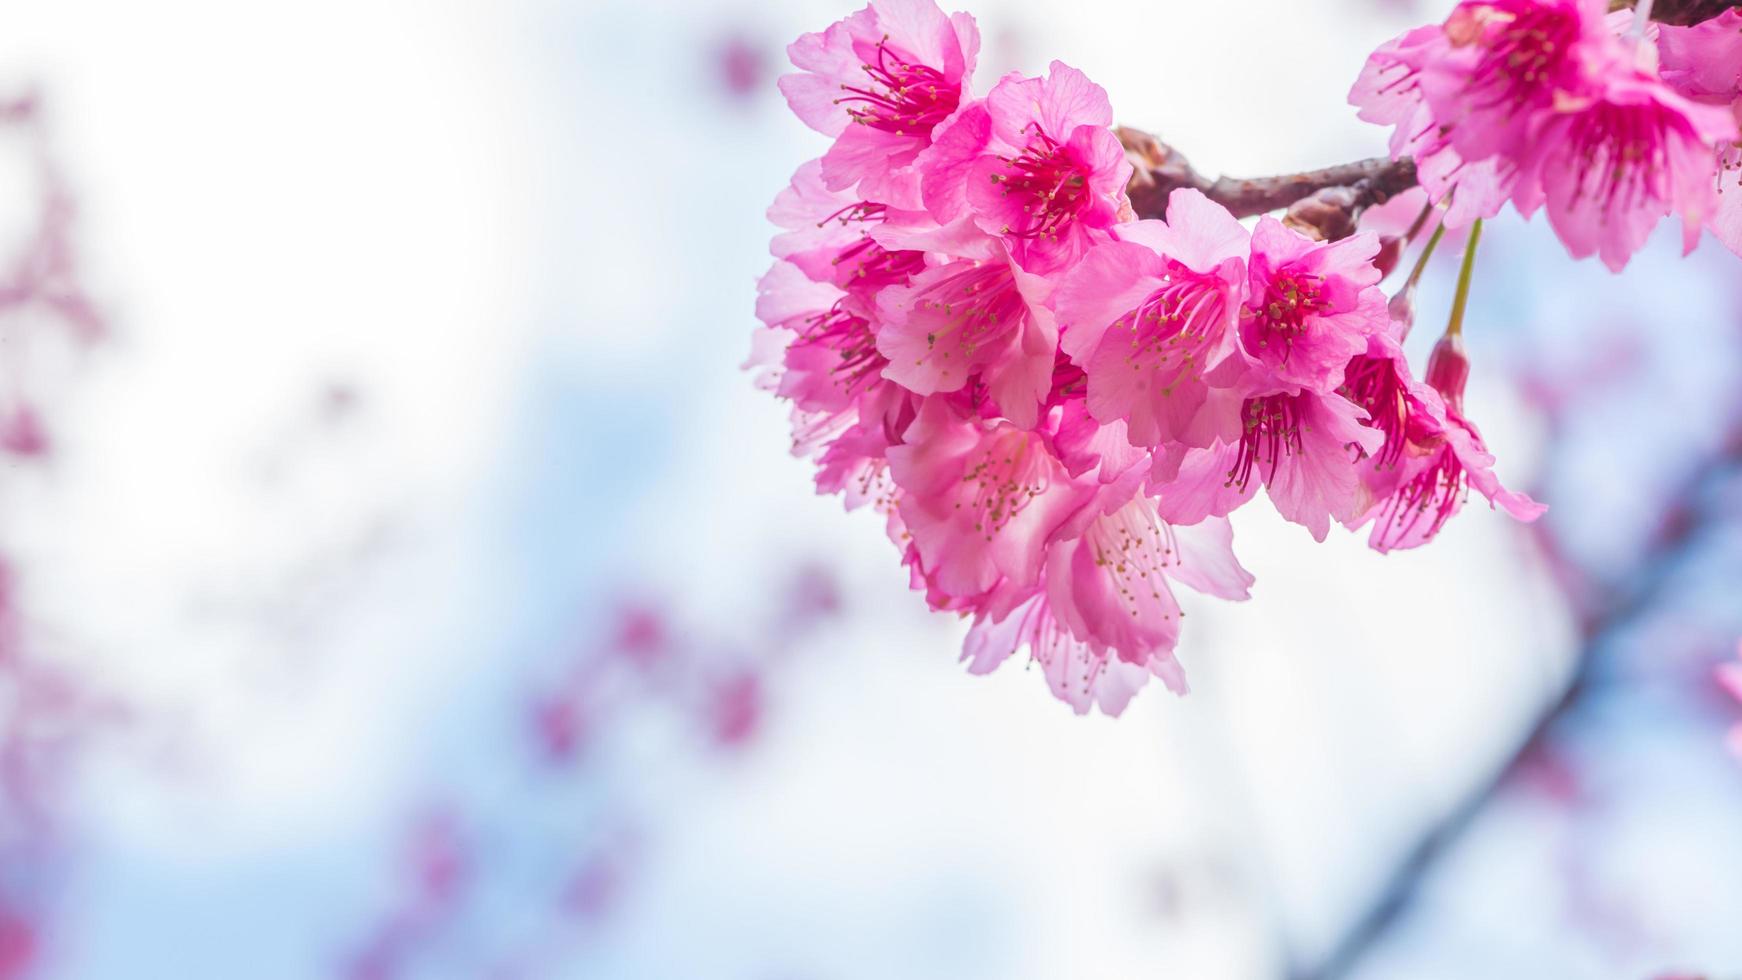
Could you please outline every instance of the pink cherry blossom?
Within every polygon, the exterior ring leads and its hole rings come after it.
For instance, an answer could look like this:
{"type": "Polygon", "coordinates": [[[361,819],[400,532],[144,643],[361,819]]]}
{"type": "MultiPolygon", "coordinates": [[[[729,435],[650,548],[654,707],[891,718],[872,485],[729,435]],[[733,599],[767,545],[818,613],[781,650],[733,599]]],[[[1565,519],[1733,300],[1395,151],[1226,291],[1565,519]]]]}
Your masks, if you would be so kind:
{"type": "Polygon", "coordinates": [[[1388,321],[1385,298],[1377,286],[1381,274],[1371,262],[1378,249],[1378,237],[1366,233],[1332,243],[1315,242],[1268,217],[1261,220],[1253,232],[1245,308],[1241,313],[1239,336],[1244,353],[1258,364],[1269,383],[1326,392],[1339,385],[1348,359],[1366,348],[1368,335],[1384,330],[1388,321]]]}
{"type": "Polygon", "coordinates": [[[943,399],[927,399],[901,445],[888,450],[890,472],[901,492],[898,507],[928,584],[955,598],[978,597],[1005,582],[1016,588],[1027,588],[1038,582],[1046,541],[1088,498],[1090,490],[1072,479],[1043,436],[1002,421],[993,422],[961,415],[943,399]]]}
{"type": "Polygon", "coordinates": [[[1061,349],[1086,371],[1088,410],[1102,423],[1124,422],[1133,445],[1154,448],[1173,441],[1200,448],[1239,437],[1238,397],[1222,397],[1240,377],[1244,365],[1234,358],[1235,330],[1245,292],[1248,233],[1226,210],[1195,190],[1180,189],[1170,196],[1168,221],[1144,221],[1121,226],[1118,241],[1097,245],[1062,280],[1051,301],[1061,326],[1061,349]]]}
{"type": "Polygon", "coordinates": [[[767,326],[757,333],[748,366],[758,372],[758,384],[793,402],[793,454],[815,458],[819,464],[817,487],[822,494],[843,493],[850,509],[866,503],[888,503],[884,453],[913,416],[913,394],[882,379],[886,362],[877,349],[873,329],[873,296],[845,291],[829,283],[813,281],[791,262],[777,262],[760,282],[757,315],[767,326]]]}
{"type": "Polygon", "coordinates": [[[1350,94],[1364,119],[1393,126],[1392,155],[1415,155],[1420,181],[1437,203],[1450,199],[1452,227],[1495,214],[1507,198],[1527,217],[1545,205],[1551,225],[1575,258],[1597,255],[1613,270],[1622,268],[1663,216],[1682,217],[1690,249],[1702,223],[1717,219],[1718,202],[1712,178],[1714,152],[1737,139],[1736,120],[1726,111],[1679,95],[1658,73],[1650,44],[1617,35],[1617,26],[1631,23],[1624,13],[1612,19],[1603,0],[1464,0],[1443,24],[1413,30],[1376,50],[1350,94]]]}
{"type": "Polygon", "coordinates": [[[1464,159],[1472,161],[1498,156],[1519,159],[1533,139],[1532,125],[1540,113],[1553,110],[1559,92],[1582,88],[1584,60],[1619,45],[1608,25],[1606,0],[1463,0],[1441,26],[1446,45],[1433,45],[1420,67],[1420,88],[1434,120],[1464,159]]]}
{"type": "Polygon", "coordinates": [[[1055,694],[1081,714],[1093,706],[1117,716],[1151,676],[1159,677],[1178,695],[1187,691],[1184,673],[1173,655],[1183,616],[1169,584],[1175,581],[1211,595],[1236,600],[1247,598],[1253,580],[1232,553],[1232,530],[1225,519],[1211,519],[1193,527],[1172,527],[1160,520],[1151,501],[1139,495],[1111,512],[1093,512],[1080,534],[1058,540],[1047,550],[1044,582],[1008,614],[978,613],[962,654],[972,673],[987,673],[1026,646],[1055,694]]]}
{"type": "Polygon", "coordinates": [[[1332,522],[1347,521],[1358,511],[1363,501],[1356,463],[1360,455],[1376,452],[1383,436],[1364,424],[1364,410],[1340,395],[1304,392],[1268,391],[1249,396],[1241,404],[1242,435],[1236,442],[1158,455],[1149,488],[1158,495],[1158,510],[1163,519],[1179,524],[1193,524],[1207,517],[1224,516],[1252,498],[1261,482],[1281,517],[1306,527],[1316,540],[1324,541],[1332,522]]]}
{"type": "Polygon", "coordinates": [[[1151,676],[1159,676],[1173,693],[1183,695],[1189,691],[1183,671],[1170,654],[1139,665],[1095,653],[1087,643],[1071,635],[1053,613],[1045,592],[1034,595],[1003,619],[978,618],[965,643],[962,658],[972,674],[987,674],[1026,646],[1054,695],[1069,704],[1077,714],[1086,714],[1093,706],[1110,716],[1119,716],[1151,676]]]}
{"type": "Polygon", "coordinates": [[[915,209],[922,206],[914,159],[929,143],[934,129],[954,114],[965,97],[979,46],[978,30],[971,16],[961,13],[946,16],[932,0],[878,0],[821,32],[802,35],[787,51],[799,73],[783,76],[778,83],[790,106],[807,125],[837,140],[822,160],[821,175],[829,189],[840,191],[858,185],[865,198],[889,205],[915,209]]]}
{"type": "Polygon", "coordinates": [[[1413,380],[1398,344],[1388,336],[1375,337],[1367,353],[1351,362],[1343,392],[1370,413],[1369,425],[1384,435],[1384,442],[1366,457],[1360,473],[1371,504],[1345,523],[1353,529],[1372,522],[1368,544],[1379,552],[1416,547],[1432,539],[1460,508],[1469,485],[1517,520],[1532,522],[1546,509],[1524,494],[1504,489],[1493,472],[1494,458],[1488,453],[1474,425],[1463,416],[1462,396],[1469,365],[1457,336],[1442,338],[1430,360],[1427,383],[1413,380]]]}
{"type": "Polygon", "coordinates": [[[1516,179],[1516,167],[1502,159],[1493,157],[1475,162],[1466,161],[1449,140],[1449,130],[1439,125],[1421,92],[1421,70],[1425,63],[1448,56],[1452,42],[1439,24],[1414,29],[1381,46],[1369,58],[1348,97],[1362,120],[1394,127],[1389,147],[1393,158],[1414,157],[1419,182],[1432,201],[1447,203],[1446,224],[1453,228],[1466,227],[1473,219],[1492,217],[1504,206],[1516,179]]]}
{"type": "Polygon", "coordinates": [[[1077,70],[1055,61],[1046,77],[1005,76],[987,96],[983,111],[965,111],[959,121],[939,135],[939,146],[921,162],[924,197],[939,222],[949,222],[964,206],[982,231],[1002,238],[1016,259],[1033,272],[1055,272],[1075,260],[1119,219],[1132,168],[1111,128],[1112,110],[1105,91],[1077,70]]]}
{"type": "Polygon", "coordinates": [[[921,396],[958,391],[977,379],[996,410],[1023,429],[1037,425],[1041,406],[1051,387],[1058,336],[1051,313],[1042,305],[1051,288],[1046,280],[1025,271],[1006,255],[984,261],[962,259],[928,269],[916,276],[908,286],[888,289],[879,296],[877,314],[883,324],[877,334],[877,350],[887,361],[882,376],[921,396]]]}
{"type": "MultiPolygon", "coordinates": [[[[1730,107],[1733,117],[1742,122],[1742,10],[1732,8],[1713,18],[1690,27],[1660,26],[1656,32],[1662,77],[1682,95],[1697,102],[1730,107]]],[[[1708,222],[1711,232],[1732,250],[1742,254],[1742,148],[1735,142],[1721,143],[1716,150],[1718,204],[1708,222]]]]}
{"type": "Polygon", "coordinates": [[[793,404],[794,451],[816,461],[818,490],[877,508],[915,588],[932,608],[973,621],[962,656],[980,674],[1026,646],[1056,695],[1077,709],[1117,714],[1150,676],[1183,693],[1177,583],[1225,600],[1245,599],[1253,580],[1233,556],[1228,515],[1264,489],[1279,513],[1323,541],[1333,524],[1368,525],[1380,551],[1425,542],[1458,507],[1468,485],[1526,520],[1541,508],[1500,486],[1478,435],[1462,414],[1462,351],[1444,346],[1424,383],[1414,380],[1398,346],[1407,323],[1394,320],[1377,283],[1427,224],[1463,228],[1512,200],[1527,212],[1543,206],[1572,251],[1623,257],[1662,215],[1706,216],[1685,164],[1714,136],[1703,109],[1658,81],[1638,44],[1618,39],[1593,0],[1466,0],[1445,23],[1412,32],[1375,52],[1351,95],[1364,118],[1393,126],[1392,153],[1415,157],[1422,190],[1359,220],[1391,230],[1320,242],[1266,216],[1250,231],[1200,189],[1175,189],[1162,220],[1136,221],[1125,188],[1133,172],[1104,90],[1059,61],[1042,77],[1007,76],[977,102],[965,87],[977,43],[971,22],[912,1],[877,3],[791,48],[802,73],[781,82],[799,116],[837,141],[821,159],[802,166],[770,209],[777,262],[758,285],[758,331],[750,363],[760,385],[793,404]]]}
{"type": "Polygon", "coordinates": [[[770,252],[798,267],[807,277],[820,282],[830,282],[843,289],[869,294],[887,285],[902,283],[924,267],[924,252],[886,249],[873,236],[873,231],[892,218],[910,223],[921,216],[892,211],[887,206],[860,199],[855,193],[830,191],[822,180],[820,159],[801,165],[790,184],[767,210],[768,219],[787,230],[773,239],[770,252]]]}
{"type": "Polygon", "coordinates": [[[1552,111],[1539,116],[1528,152],[1522,155],[1520,187],[1513,200],[1527,216],[1543,201],[1554,229],[1575,259],[1597,254],[1611,270],[1620,271],[1664,215],[1683,218],[1685,249],[1692,250],[1703,223],[1714,218],[1718,205],[1713,173],[1715,145],[1733,143],[1737,125],[1728,108],[1698,104],[1680,96],[1653,75],[1630,66],[1631,52],[1591,64],[1593,77],[1585,92],[1560,95],[1552,111]]]}
{"type": "Polygon", "coordinates": [[[829,284],[812,281],[790,262],[777,262],[759,283],[757,316],[766,324],[772,343],[764,343],[751,357],[763,369],[763,384],[807,412],[841,413],[865,389],[879,380],[883,363],[873,338],[867,301],[829,284]]]}

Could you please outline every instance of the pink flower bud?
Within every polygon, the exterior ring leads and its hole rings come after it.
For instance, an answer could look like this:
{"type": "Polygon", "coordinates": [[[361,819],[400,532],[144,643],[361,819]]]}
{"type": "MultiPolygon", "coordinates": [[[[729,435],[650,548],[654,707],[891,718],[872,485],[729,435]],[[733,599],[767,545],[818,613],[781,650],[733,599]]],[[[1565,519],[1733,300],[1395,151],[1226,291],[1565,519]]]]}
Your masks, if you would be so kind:
{"type": "Polygon", "coordinates": [[[1403,238],[1395,236],[1382,236],[1380,248],[1373,261],[1374,265],[1379,269],[1382,278],[1391,274],[1395,269],[1401,257],[1405,242],[1403,238]]]}
{"type": "Polygon", "coordinates": [[[1399,342],[1406,337],[1413,326],[1415,311],[1415,297],[1417,289],[1416,283],[1411,281],[1388,302],[1388,313],[1391,320],[1397,324],[1396,335],[1399,342]]]}
{"type": "Polygon", "coordinates": [[[1437,343],[1430,357],[1426,375],[1426,382],[1438,391],[1452,410],[1462,413],[1462,399],[1470,368],[1461,338],[1457,335],[1446,335],[1437,343]]]}

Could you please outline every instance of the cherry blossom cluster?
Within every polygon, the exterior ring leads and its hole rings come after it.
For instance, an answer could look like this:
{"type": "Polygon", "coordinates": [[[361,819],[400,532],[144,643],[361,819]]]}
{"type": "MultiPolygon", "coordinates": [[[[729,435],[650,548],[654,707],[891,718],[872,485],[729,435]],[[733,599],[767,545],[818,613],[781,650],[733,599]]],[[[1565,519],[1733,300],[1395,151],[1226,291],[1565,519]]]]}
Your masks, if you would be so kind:
{"type": "Polygon", "coordinates": [[[1598,255],[1609,268],[1620,271],[1663,217],[1681,217],[1686,249],[1692,249],[1704,224],[1733,250],[1742,251],[1742,167],[1736,112],[1742,103],[1742,12],[1732,9],[1691,28],[1650,23],[1650,2],[1611,13],[1606,0],[1464,0],[1443,23],[1417,28],[1383,45],[1370,57],[1349,98],[1366,121],[1394,126],[1390,147],[1393,157],[1412,156],[1432,200],[1445,203],[1453,226],[1495,215],[1509,200],[1526,217],[1542,209],[1574,258],[1598,255]]]}
{"type": "Polygon", "coordinates": [[[1183,694],[1176,583],[1217,598],[1244,600],[1253,581],[1234,556],[1228,515],[1263,490],[1278,513],[1323,541],[1333,524],[1362,530],[1377,551],[1419,546],[1434,537],[1473,489],[1518,519],[1533,520],[1543,507],[1503,486],[1461,400],[1469,370],[1460,331],[1479,223],[1510,199],[1526,215],[1541,206],[1575,257],[1596,253],[1618,269],[1665,214],[1725,228],[1719,178],[1735,170],[1738,14],[1691,28],[1661,28],[1595,0],[1475,0],[1376,51],[1351,94],[1365,119],[1395,125],[1393,155],[1413,158],[1428,200],[1411,233],[1385,241],[1356,228],[1360,195],[1345,187],[1303,204],[1346,211],[1338,221],[1262,218],[1245,225],[1205,188],[1174,183],[1163,217],[1139,219],[1126,192],[1141,154],[1121,144],[1106,91],[1058,61],[1042,76],[1006,75],[978,98],[971,87],[979,40],[973,19],[923,0],[877,1],[787,49],[798,71],[779,82],[792,111],[834,143],[799,171],[771,208],[776,263],[759,284],[759,331],[750,364],[766,387],[793,404],[795,452],[816,460],[818,490],[877,508],[928,604],[972,620],[963,655],[973,672],[988,672],[1025,647],[1056,695],[1077,709],[1118,714],[1151,674],[1183,694]],[[1426,226],[1473,227],[1450,324],[1419,379],[1401,351],[1413,318],[1414,283],[1438,233],[1393,301],[1379,287],[1403,246],[1426,226]]]}

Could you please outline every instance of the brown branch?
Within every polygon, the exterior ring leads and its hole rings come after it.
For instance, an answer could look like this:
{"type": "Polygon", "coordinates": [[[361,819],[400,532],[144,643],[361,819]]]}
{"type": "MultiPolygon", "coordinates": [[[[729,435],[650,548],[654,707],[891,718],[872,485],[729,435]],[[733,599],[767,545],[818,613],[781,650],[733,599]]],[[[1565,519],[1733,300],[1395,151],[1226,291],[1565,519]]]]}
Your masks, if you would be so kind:
{"type": "MultiPolygon", "coordinates": [[[[1289,208],[1318,194],[1321,198],[1296,220],[1330,240],[1350,235],[1361,212],[1417,185],[1414,160],[1375,158],[1305,172],[1257,178],[1208,178],[1198,172],[1181,152],[1147,132],[1120,126],[1116,131],[1135,169],[1127,190],[1134,211],[1139,218],[1165,218],[1168,196],[1178,188],[1195,188],[1241,218],[1289,208]]],[[[1668,25],[1692,25],[1717,16],[1730,9],[1742,8],[1742,0],[1655,0],[1651,20],[1668,25]]],[[[1612,0],[1610,10],[1631,9],[1634,0],[1612,0]]]]}
{"type": "Polygon", "coordinates": [[[1327,226],[1314,219],[1326,238],[1341,238],[1353,231],[1354,221],[1365,208],[1375,206],[1416,185],[1414,160],[1374,158],[1307,172],[1259,178],[1208,178],[1196,171],[1182,153],[1148,133],[1122,126],[1116,131],[1135,169],[1127,190],[1135,213],[1141,218],[1165,218],[1167,198],[1176,189],[1193,187],[1241,218],[1287,208],[1328,191],[1342,192],[1326,198],[1325,207],[1337,210],[1341,219],[1327,226]]]}
{"type": "MultiPolygon", "coordinates": [[[[1742,0],[1657,0],[1652,9],[1651,19],[1659,23],[1677,26],[1690,26],[1720,15],[1726,10],[1742,6],[1742,0]]],[[[1633,8],[1633,2],[1611,2],[1611,10],[1633,8]]]]}

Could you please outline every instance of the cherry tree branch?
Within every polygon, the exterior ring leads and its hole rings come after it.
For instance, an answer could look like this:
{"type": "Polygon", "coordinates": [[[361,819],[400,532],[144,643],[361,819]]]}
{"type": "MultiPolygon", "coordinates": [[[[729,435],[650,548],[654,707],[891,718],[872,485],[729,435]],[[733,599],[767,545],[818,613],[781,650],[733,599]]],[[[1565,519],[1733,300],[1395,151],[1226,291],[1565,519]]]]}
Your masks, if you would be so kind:
{"type": "MultiPolygon", "coordinates": [[[[1690,26],[1720,15],[1728,9],[1742,7],[1742,0],[1656,0],[1651,12],[1651,20],[1659,23],[1677,26],[1690,26]]],[[[1611,10],[1632,8],[1635,4],[1626,0],[1611,3],[1611,10]]]]}
{"type": "Polygon", "coordinates": [[[1258,178],[1205,177],[1176,149],[1148,133],[1122,126],[1116,131],[1135,169],[1127,190],[1134,210],[1139,218],[1165,218],[1168,195],[1178,188],[1196,188],[1240,218],[1298,206],[1312,198],[1319,205],[1307,219],[1325,238],[1337,239],[1353,232],[1355,220],[1366,208],[1384,203],[1396,195],[1417,185],[1414,160],[1375,158],[1305,172],[1258,178]]]}
{"type": "MultiPolygon", "coordinates": [[[[1318,201],[1295,221],[1327,239],[1338,239],[1353,233],[1359,213],[1417,185],[1414,160],[1374,158],[1299,173],[1253,178],[1209,178],[1198,172],[1180,151],[1151,134],[1124,126],[1115,130],[1135,169],[1127,191],[1136,215],[1141,218],[1165,218],[1168,196],[1178,188],[1194,188],[1225,207],[1237,217],[1248,217],[1295,206],[1314,197],[1318,201]]],[[[1742,0],[1656,0],[1649,15],[1654,22],[1687,27],[1742,7],[1742,0]]],[[[1634,0],[1612,0],[1610,10],[1632,9],[1634,0]]]]}

